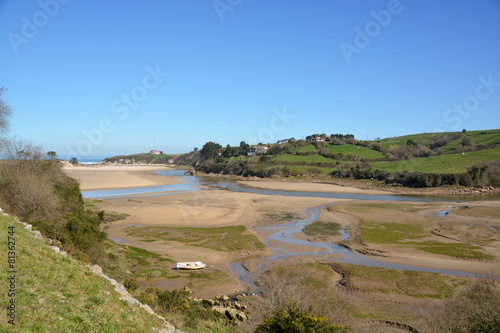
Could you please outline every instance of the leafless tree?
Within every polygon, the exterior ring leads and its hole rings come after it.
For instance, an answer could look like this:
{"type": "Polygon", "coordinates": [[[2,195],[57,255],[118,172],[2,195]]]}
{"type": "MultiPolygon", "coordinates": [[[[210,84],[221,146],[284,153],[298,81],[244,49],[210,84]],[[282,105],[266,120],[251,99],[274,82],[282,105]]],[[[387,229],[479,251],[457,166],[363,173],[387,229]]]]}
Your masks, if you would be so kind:
{"type": "Polygon", "coordinates": [[[9,125],[8,121],[8,117],[10,116],[12,112],[11,107],[7,104],[5,102],[3,96],[6,90],[4,87],[0,87],[0,134],[5,134],[8,130],[9,125]]]}

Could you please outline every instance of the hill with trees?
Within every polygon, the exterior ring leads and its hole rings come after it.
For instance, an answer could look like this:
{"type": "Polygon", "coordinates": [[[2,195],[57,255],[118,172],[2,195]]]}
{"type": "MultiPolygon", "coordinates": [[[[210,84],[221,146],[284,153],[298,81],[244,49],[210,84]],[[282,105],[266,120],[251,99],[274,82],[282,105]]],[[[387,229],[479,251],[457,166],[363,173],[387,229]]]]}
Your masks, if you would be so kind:
{"type": "Polygon", "coordinates": [[[300,140],[290,139],[280,143],[266,144],[267,153],[247,155],[250,146],[242,140],[239,147],[225,146],[211,142],[206,143],[199,153],[194,151],[188,154],[181,155],[175,159],[177,164],[193,166],[197,172],[260,177],[336,177],[373,180],[389,184],[399,184],[412,187],[432,187],[444,185],[483,186],[500,186],[500,130],[468,131],[464,130],[459,132],[427,133],[372,140],[358,140],[351,134],[314,134],[300,140]]]}

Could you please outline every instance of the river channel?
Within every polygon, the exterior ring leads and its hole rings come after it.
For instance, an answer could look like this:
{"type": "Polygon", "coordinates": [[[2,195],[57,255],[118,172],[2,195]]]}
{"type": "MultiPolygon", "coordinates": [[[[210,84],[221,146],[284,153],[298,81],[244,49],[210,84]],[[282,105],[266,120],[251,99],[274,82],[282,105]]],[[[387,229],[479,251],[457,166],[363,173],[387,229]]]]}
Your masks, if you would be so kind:
{"type": "MultiPolygon", "coordinates": [[[[457,202],[457,198],[443,197],[427,197],[392,195],[374,195],[335,193],[289,191],[259,189],[240,184],[228,178],[184,175],[184,170],[159,171],[158,174],[178,178],[183,182],[177,184],[121,189],[90,191],[82,191],[83,197],[88,198],[111,199],[116,197],[129,196],[133,197],[172,194],[194,191],[219,189],[237,192],[243,192],[268,195],[331,198],[335,199],[395,201],[444,202],[457,202]]],[[[303,255],[320,255],[335,254],[335,261],[351,264],[402,270],[410,270],[431,272],[451,275],[468,276],[476,276],[476,274],[464,272],[390,263],[379,261],[356,254],[345,248],[338,245],[326,243],[315,243],[305,240],[295,239],[293,235],[318,218],[321,209],[332,204],[327,204],[305,209],[300,212],[302,218],[277,225],[264,228],[269,231],[274,231],[264,242],[274,253],[264,259],[264,263],[257,270],[261,269],[277,260],[292,256],[303,255]],[[269,245],[271,240],[278,244],[286,243],[320,249],[314,252],[292,252],[269,245]]],[[[252,276],[252,272],[248,272],[240,262],[230,264],[234,273],[246,284],[251,287],[255,287],[252,276]]],[[[498,196],[483,196],[479,199],[499,200],[498,196]]],[[[460,198],[459,202],[478,200],[472,196],[467,198],[460,198]]],[[[350,237],[342,229],[343,239],[350,237]]]]}

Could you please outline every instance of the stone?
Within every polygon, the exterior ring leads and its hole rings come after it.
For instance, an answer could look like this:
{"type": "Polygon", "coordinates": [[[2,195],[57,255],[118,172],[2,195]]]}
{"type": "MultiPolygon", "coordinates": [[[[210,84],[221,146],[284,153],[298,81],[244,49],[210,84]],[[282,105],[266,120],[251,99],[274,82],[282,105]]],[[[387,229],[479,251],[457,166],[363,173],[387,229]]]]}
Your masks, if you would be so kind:
{"type": "Polygon", "coordinates": [[[226,316],[231,320],[236,319],[238,312],[236,309],[232,309],[230,308],[226,310],[226,316]]]}
{"type": "Polygon", "coordinates": [[[60,253],[62,257],[63,256],[65,258],[69,257],[68,256],[66,252],[65,251],[61,251],[60,253]]]}
{"type": "Polygon", "coordinates": [[[237,302],[234,302],[234,307],[239,310],[241,309],[241,304],[237,302]]]}
{"type": "Polygon", "coordinates": [[[236,319],[240,320],[241,321],[246,321],[248,319],[244,312],[238,312],[236,315],[236,319]]]}
{"type": "Polygon", "coordinates": [[[130,296],[121,298],[119,299],[125,301],[130,305],[139,305],[141,304],[137,299],[130,296]]]}
{"type": "Polygon", "coordinates": [[[23,228],[30,231],[32,230],[32,226],[33,225],[29,224],[23,228]]]}
{"type": "Polygon", "coordinates": [[[148,312],[148,313],[153,314],[154,314],[154,312],[150,307],[149,305],[142,304],[139,306],[148,312]]]}
{"type": "Polygon", "coordinates": [[[224,301],[228,301],[230,299],[227,295],[223,295],[222,298],[224,301]]]}
{"type": "Polygon", "coordinates": [[[60,249],[56,246],[50,246],[51,249],[56,253],[60,253],[60,249]]]}
{"type": "Polygon", "coordinates": [[[92,265],[94,266],[90,266],[90,270],[94,273],[98,275],[104,275],[101,267],[97,265],[92,265]]]}
{"type": "Polygon", "coordinates": [[[202,301],[204,302],[203,303],[208,306],[212,307],[216,305],[214,300],[212,299],[206,299],[202,301]]]}
{"type": "Polygon", "coordinates": [[[42,234],[41,235],[40,231],[34,231],[34,238],[43,242],[44,240],[42,234]]]}
{"type": "Polygon", "coordinates": [[[222,313],[220,314],[225,314],[227,309],[227,308],[220,306],[215,306],[211,309],[215,312],[222,313]]]}

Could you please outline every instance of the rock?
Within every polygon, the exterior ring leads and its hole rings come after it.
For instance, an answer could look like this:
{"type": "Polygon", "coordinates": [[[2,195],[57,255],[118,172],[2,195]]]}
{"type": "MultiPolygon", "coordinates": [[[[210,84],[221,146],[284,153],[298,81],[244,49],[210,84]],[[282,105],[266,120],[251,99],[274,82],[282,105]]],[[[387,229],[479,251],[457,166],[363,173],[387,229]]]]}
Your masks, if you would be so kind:
{"type": "Polygon", "coordinates": [[[212,307],[216,305],[216,302],[212,299],[206,299],[204,300],[203,301],[204,305],[212,307]]]}
{"type": "Polygon", "coordinates": [[[234,305],[235,308],[239,310],[241,309],[241,304],[237,302],[235,302],[234,305]]]}
{"type": "Polygon", "coordinates": [[[231,320],[236,319],[237,315],[238,315],[238,311],[235,309],[230,308],[226,310],[226,316],[231,320]]]}
{"type": "Polygon", "coordinates": [[[185,287],[182,289],[190,294],[192,293],[192,290],[190,288],[186,287],[185,287]]]}
{"type": "Polygon", "coordinates": [[[44,240],[40,232],[41,231],[34,231],[34,238],[43,242],[44,240]]]}
{"type": "Polygon", "coordinates": [[[222,313],[220,314],[225,314],[227,309],[227,308],[220,306],[215,306],[211,309],[215,312],[222,313]]]}
{"type": "Polygon", "coordinates": [[[222,298],[224,301],[228,301],[230,299],[227,295],[223,295],[222,298]]]}
{"type": "Polygon", "coordinates": [[[69,257],[68,256],[66,252],[65,251],[61,251],[60,253],[62,257],[63,256],[65,258],[69,257]]]}
{"type": "Polygon", "coordinates": [[[30,231],[32,230],[32,226],[33,225],[29,224],[23,228],[30,231]]]}
{"type": "Polygon", "coordinates": [[[121,298],[119,299],[125,301],[130,305],[139,305],[141,304],[137,299],[130,296],[121,298]]]}
{"type": "Polygon", "coordinates": [[[236,315],[236,319],[240,320],[241,321],[246,321],[248,319],[244,312],[238,312],[236,315]]]}
{"type": "Polygon", "coordinates": [[[51,249],[56,253],[60,253],[60,249],[56,246],[50,246],[51,249]]]}
{"type": "Polygon", "coordinates": [[[148,313],[153,314],[154,314],[154,312],[150,307],[149,305],[144,304],[140,304],[140,307],[147,311],[148,313]]]}
{"type": "Polygon", "coordinates": [[[117,283],[115,286],[115,291],[119,293],[122,297],[126,297],[131,295],[129,293],[126,289],[123,285],[124,284],[117,283]]]}
{"type": "Polygon", "coordinates": [[[90,266],[90,270],[94,273],[101,276],[104,275],[101,267],[97,265],[92,265],[94,266],[90,266]]]}

